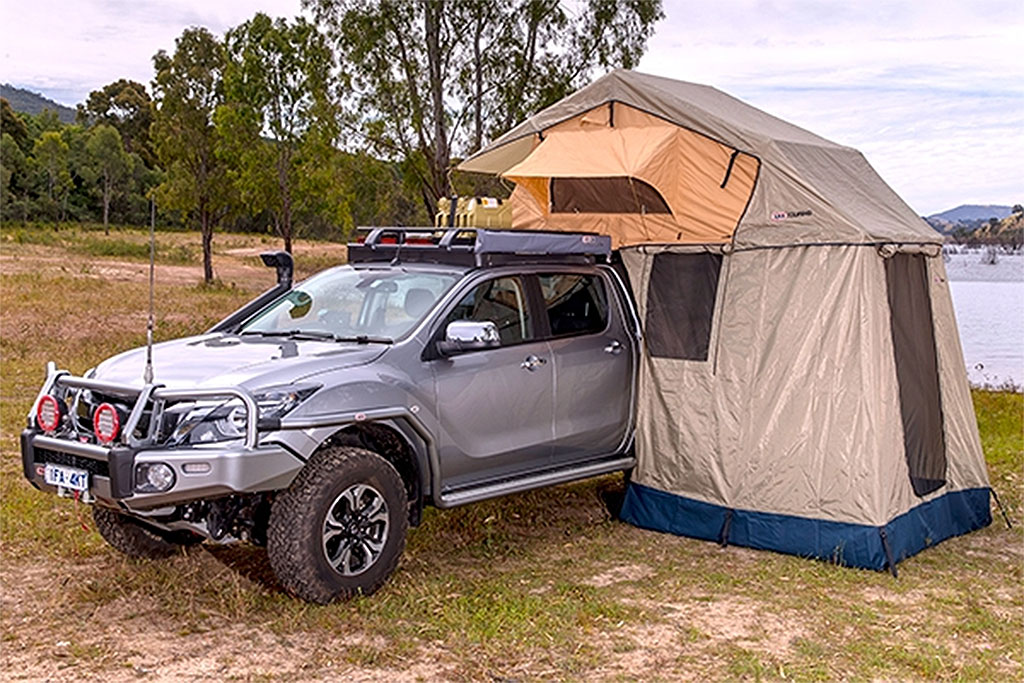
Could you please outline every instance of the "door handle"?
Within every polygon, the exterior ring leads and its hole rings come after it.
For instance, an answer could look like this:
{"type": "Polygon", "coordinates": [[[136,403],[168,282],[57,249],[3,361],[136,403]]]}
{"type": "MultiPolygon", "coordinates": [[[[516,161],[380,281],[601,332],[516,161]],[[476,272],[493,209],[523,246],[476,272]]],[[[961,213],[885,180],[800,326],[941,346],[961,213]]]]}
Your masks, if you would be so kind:
{"type": "Polygon", "coordinates": [[[622,352],[623,348],[622,344],[617,340],[613,340],[604,348],[604,352],[610,354],[614,355],[618,355],[622,352]]]}
{"type": "Polygon", "coordinates": [[[529,355],[521,364],[521,368],[532,372],[538,367],[542,366],[547,362],[545,358],[540,358],[534,355],[529,355]]]}

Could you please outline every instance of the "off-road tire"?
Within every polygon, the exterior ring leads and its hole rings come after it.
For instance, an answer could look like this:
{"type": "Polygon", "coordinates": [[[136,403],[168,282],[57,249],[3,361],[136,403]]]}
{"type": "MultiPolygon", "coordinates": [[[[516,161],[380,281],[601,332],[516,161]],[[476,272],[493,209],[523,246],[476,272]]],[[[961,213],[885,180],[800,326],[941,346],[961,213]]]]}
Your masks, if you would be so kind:
{"type": "Polygon", "coordinates": [[[306,464],[289,488],[277,496],[272,506],[267,537],[267,550],[270,564],[282,587],[295,596],[310,602],[322,604],[374,593],[383,585],[394,570],[404,549],[408,524],[408,504],[405,486],[395,467],[379,455],[369,450],[350,446],[331,446],[318,451],[306,464]],[[342,492],[356,484],[370,485],[382,495],[387,505],[388,532],[383,549],[373,564],[357,576],[345,576],[331,567],[324,549],[324,523],[330,509],[342,492]]]}
{"type": "Polygon", "coordinates": [[[201,537],[186,532],[178,533],[163,533],[113,509],[97,505],[93,507],[93,518],[100,535],[114,548],[129,557],[143,559],[160,559],[169,557],[180,552],[182,547],[196,544],[202,541],[201,537]]]}

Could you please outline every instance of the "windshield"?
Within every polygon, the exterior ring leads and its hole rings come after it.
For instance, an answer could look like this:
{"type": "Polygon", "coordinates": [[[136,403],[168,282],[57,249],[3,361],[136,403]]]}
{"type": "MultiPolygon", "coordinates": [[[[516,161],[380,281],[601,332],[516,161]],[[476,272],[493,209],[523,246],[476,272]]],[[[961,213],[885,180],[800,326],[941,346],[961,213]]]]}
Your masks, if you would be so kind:
{"type": "Polygon", "coordinates": [[[321,273],[303,282],[261,312],[241,329],[241,334],[305,336],[345,340],[392,341],[410,331],[433,307],[441,296],[453,285],[457,278],[454,274],[440,273],[408,272],[394,269],[360,270],[346,266],[321,273]]]}

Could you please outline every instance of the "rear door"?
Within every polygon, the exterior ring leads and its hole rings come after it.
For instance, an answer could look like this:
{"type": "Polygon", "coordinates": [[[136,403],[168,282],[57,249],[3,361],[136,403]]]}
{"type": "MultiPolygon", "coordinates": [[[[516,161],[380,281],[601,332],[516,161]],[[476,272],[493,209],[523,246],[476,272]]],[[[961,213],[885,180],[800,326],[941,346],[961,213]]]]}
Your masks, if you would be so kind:
{"type": "Polygon", "coordinates": [[[531,309],[526,279],[518,276],[500,276],[477,283],[457,298],[457,302],[445,316],[434,337],[438,338],[450,322],[458,320],[491,321],[497,325],[501,339],[501,347],[471,351],[431,361],[435,380],[440,425],[439,446],[442,474],[447,488],[457,488],[534,471],[547,467],[551,457],[553,398],[553,367],[549,345],[541,337],[531,309]]]}
{"type": "Polygon", "coordinates": [[[630,425],[633,395],[633,343],[626,327],[620,303],[613,295],[610,282],[598,271],[558,272],[547,271],[537,275],[555,371],[553,462],[558,466],[613,453],[622,445],[630,425]]]}

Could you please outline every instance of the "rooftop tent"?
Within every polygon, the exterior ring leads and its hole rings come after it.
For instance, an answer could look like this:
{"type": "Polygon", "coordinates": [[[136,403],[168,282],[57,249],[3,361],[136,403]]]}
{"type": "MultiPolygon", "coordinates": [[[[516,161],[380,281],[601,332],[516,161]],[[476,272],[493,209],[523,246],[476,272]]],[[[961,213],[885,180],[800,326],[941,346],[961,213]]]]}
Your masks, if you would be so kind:
{"type": "Polygon", "coordinates": [[[514,228],[596,231],[612,235],[628,272],[644,329],[637,412],[637,464],[622,513],[625,520],[648,528],[877,569],[888,567],[936,542],[990,524],[989,487],[937,235],[887,186],[860,154],[757,110],[713,88],[625,71],[615,71],[532,117],[462,163],[463,170],[500,174],[517,183],[512,198],[514,228]]]}

